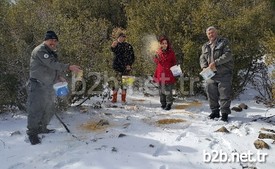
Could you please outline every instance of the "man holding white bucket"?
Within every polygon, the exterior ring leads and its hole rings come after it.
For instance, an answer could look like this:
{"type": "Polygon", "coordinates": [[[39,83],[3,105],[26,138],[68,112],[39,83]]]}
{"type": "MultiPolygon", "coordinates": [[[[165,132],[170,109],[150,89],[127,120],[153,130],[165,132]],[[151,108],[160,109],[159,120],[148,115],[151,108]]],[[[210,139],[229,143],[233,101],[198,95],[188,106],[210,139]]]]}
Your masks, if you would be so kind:
{"type": "Polygon", "coordinates": [[[231,112],[230,108],[231,100],[232,89],[233,63],[233,59],[229,45],[228,40],[224,38],[218,37],[217,29],[212,26],[206,29],[206,34],[209,40],[209,41],[202,46],[202,53],[200,57],[200,65],[202,69],[211,69],[215,74],[214,76],[206,80],[206,92],[208,97],[209,103],[210,108],[212,112],[209,116],[210,119],[219,118],[220,116],[220,111],[222,116],[221,120],[227,122],[228,120],[228,116],[231,112]]]}
{"type": "Polygon", "coordinates": [[[68,70],[76,72],[80,71],[80,67],[76,65],[72,65],[61,63],[58,60],[56,52],[56,48],[58,43],[58,37],[54,31],[47,31],[43,42],[32,51],[30,62],[30,81],[28,95],[28,99],[27,108],[28,116],[27,133],[29,137],[30,142],[32,145],[39,144],[41,141],[37,134],[44,133],[49,133],[55,131],[46,128],[55,112],[54,107],[54,99],[55,95],[53,87],[54,84],[59,81],[66,81],[61,75],[62,72],[68,70]]]}

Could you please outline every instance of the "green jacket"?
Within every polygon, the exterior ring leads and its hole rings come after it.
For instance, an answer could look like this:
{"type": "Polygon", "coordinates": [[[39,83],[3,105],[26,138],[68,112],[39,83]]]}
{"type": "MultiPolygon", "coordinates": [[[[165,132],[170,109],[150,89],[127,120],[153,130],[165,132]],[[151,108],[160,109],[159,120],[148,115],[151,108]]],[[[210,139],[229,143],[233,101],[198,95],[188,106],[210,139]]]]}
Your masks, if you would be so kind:
{"type": "MultiPolygon", "coordinates": [[[[232,75],[233,71],[234,62],[233,61],[233,57],[229,46],[229,42],[227,39],[223,38],[218,38],[215,46],[213,56],[217,71],[215,76],[218,77],[222,77],[225,75],[232,75]]],[[[209,42],[206,42],[202,47],[202,53],[200,57],[200,67],[202,68],[206,68],[210,64],[211,56],[211,48],[209,42]]]]}
{"type": "Polygon", "coordinates": [[[50,86],[48,85],[53,85],[59,77],[60,73],[68,69],[69,64],[65,64],[58,62],[57,54],[48,47],[43,43],[42,43],[33,50],[31,54],[30,65],[30,78],[35,79],[45,85],[50,86]]]}

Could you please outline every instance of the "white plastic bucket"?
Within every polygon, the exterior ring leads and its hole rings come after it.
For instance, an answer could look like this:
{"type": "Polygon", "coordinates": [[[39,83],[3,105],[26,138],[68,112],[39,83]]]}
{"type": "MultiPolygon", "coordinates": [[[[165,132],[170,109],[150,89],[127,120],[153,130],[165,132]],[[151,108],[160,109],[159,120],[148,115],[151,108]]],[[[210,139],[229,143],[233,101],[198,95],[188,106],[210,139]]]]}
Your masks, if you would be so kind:
{"type": "Polygon", "coordinates": [[[175,76],[181,76],[182,75],[182,71],[180,67],[180,65],[175,65],[170,68],[170,69],[174,77],[175,76]]]}
{"type": "Polygon", "coordinates": [[[200,74],[205,80],[207,80],[213,77],[215,74],[209,67],[207,68],[205,68],[202,72],[201,70],[200,74]]]}
{"type": "Polygon", "coordinates": [[[69,91],[68,87],[68,83],[66,82],[60,82],[55,84],[54,83],[53,87],[55,91],[57,97],[58,96],[61,97],[59,96],[64,96],[68,95],[69,91]]]}

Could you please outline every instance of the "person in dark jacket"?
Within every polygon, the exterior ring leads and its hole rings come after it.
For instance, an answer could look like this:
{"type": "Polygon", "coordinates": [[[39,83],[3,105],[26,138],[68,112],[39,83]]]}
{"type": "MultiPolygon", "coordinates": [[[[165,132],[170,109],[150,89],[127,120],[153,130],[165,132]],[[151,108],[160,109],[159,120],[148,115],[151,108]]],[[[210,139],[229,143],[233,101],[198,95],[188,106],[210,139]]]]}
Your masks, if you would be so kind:
{"type": "Polygon", "coordinates": [[[62,72],[69,70],[77,72],[80,71],[80,67],[76,65],[72,65],[61,63],[58,60],[56,50],[57,45],[58,41],[58,37],[54,31],[47,31],[45,37],[44,42],[42,43],[33,50],[31,54],[30,65],[30,79],[28,95],[27,110],[28,114],[27,129],[28,127],[27,133],[31,144],[33,145],[41,143],[41,139],[39,138],[38,134],[43,133],[47,133],[54,132],[54,130],[48,129],[47,126],[55,112],[54,107],[54,98],[55,96],[53,86],[57,81],[65,81],[65,78],[61,77],[62,72]]]}
{"type": "Polygon", "coordinates": [[[159,38],[160,48],[158,49],[154,58],[154,61],[157,65],[154,75],[154,81],[158,83],[159,85],[159,91],[161,107],[166,110],[170,110],[173,103],[173,98],[172,91],[173,87],[176,82],[176,80],[172,73],[170,69],[172,66],[176,65],[176,59],[175,54],[173,50],[167,37],[163,36],[159,38]]]}
{"type": "Polygon", "coordinates": [[[113,65],[113,69],[115,70],[116,74],[116,78],[118,81],[119,85],[115,85],[113,88],[112,102],[115,103],[117,102],[117,96],[119,88],[120,86],[122,90],[121,99],[122,103],[126,103],[126,89],[122,84],[122,76],[126,75],[130,75],[130,73],[132,69],[132,64],[134,63],[135,59],[134,51],[132,45],[126,42],[126,36],[124,33],[120,33],[117,38],[112,44],[111,46],[111,50],[114,54],[113,65]]]}
{"type": "Polygon", "coordinates": [[[210,108],[212,112],[209,116],[210,119],[219,118],[220,116],[220,111],[222,116],[221,120],[227,122],[228,120],[228,116],[231,112],[230,107],[231,101],[232,87],[233,65],[233,59],[230,47],[229,46],[229,41],[225,38],[219,37],[217,31],[215,27],[212,26],[206,29],[206,34],[209,40],[209,41],[205,43],[202,47],[202,53],[200,57],[200,65],[202,69],[209,68],[216,73],[214,76],[206,81],[206,92],[208,97],[209,103],[210,108]]]}

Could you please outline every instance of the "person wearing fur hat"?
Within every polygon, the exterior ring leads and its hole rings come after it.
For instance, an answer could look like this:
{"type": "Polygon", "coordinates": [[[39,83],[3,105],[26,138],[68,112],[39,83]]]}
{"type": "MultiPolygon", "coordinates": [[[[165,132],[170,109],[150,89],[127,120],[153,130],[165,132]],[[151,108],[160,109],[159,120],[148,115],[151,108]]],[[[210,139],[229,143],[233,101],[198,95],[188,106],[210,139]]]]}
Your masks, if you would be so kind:
{"type": "Polygon", "coordinates": [[[172,66],[176,65],[176,59],[175,54],[167,37],[163,36],[159,38],[160,47],[156,52],[156,54],[154,58],[154,61],[157,65],[154,75],[154,81],[159,84],[159,91],[161,107],[162,108],[166,110],[170,110],[172,106],[173,102],[173,98],[172,91],[173,87],[176,82],[176,80],[172,73],[170,69],[172,66]]]}
{"type": "Polygon", "coordinates": [[[116,103],[117,101],[117,96],[119,88],[119,86],[122,90],[121,99],[122,103],[126,103],[126,89],[122,84],[122,76],[126,75],[130,75],[130,73],[132,69],[132,64],[134,63],[135,59],[134,51],[132,45],[127,42],[126,41],[126,35],[123,33],[119,33],[116,40],[112,43],[111,47],[111,51],[114,53],[113,66],[112,66],[116,73],[116,78],[118,82],[118,85],[114,84],[113,88],[112,103],[116,103]]]}
{"type": "Polygon", "coordinates": [[[56,53],[58,41],[58,37],[54,31],[47,31],[45,35],[44,41],[39,46],[35,47],[31,54],[30,63],[30,74],[27,107],[28,116],[27,125],[27,133],[31,144],[33,145],[41,143],[41,139],[39,138],[38,134],[43,133],[49,133],[54,132],[54,130],[48,129],[47,126],[55,112],[54,107],[54,99],[55,95],[54,93],[53,84],[59,81],[65,81],[65,78],[62,77],[62,72],[67,71],[67,70],[76,72],[80,71],[80,67],[76,65],[71,65],[62,63],[58,61],[57,53],[56,53]]]}

